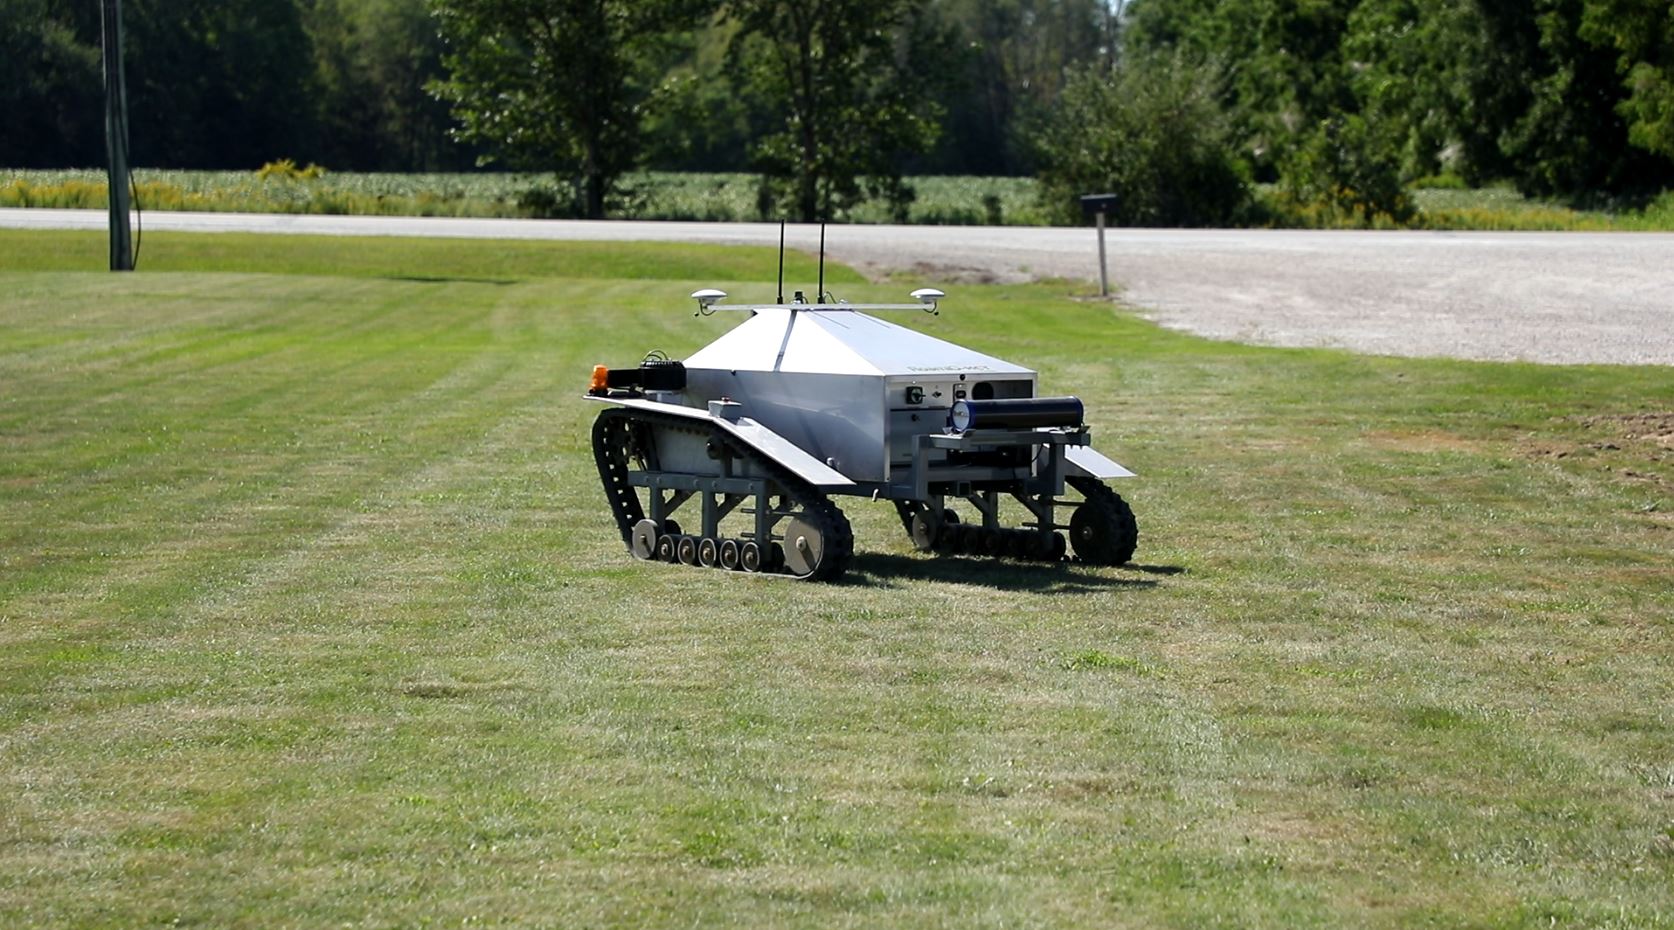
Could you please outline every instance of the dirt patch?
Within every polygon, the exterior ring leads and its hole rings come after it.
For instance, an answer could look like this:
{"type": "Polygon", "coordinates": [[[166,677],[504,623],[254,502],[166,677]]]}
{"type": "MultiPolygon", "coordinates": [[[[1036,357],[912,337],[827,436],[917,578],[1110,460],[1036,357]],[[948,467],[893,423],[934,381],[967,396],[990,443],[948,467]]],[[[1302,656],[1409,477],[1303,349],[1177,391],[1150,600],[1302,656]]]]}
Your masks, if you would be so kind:
{"type": "Polygon", "coordinates": [[[1605,470],[1632,481],[1650,485],[1660,493],[1674,493],[1674,412],[1644,412],[1628,414],[1603,414],[1563,418],[1557,421],[1562,424],[1578,424],[1584,428],[1586,438],[1570,441],[1557,440],[1551,437],[1532,437],[1523,447],[1531,457],[1559,459],[1580,458],[1594,462],[1605,470]]]}
{"type": "Polygon", "coordinates": [[[1674,450],[1674,412],[1659,412],[1615,415],[1598,415],[1579,418],[1580,422],[1591,429],[1605,430],[1619,433],[1624,440],[1649,442],[1668,450],[1674,450]]]}
{"type": "Polygon", "coordinates": [[[993,284],[1020,283],[1031,280],[1030,276],[1016,273],[1005,273],[989,268],[921,261],[905,267],[898,264],[858,261],[850,261],[851,265],[871,281],[878,283],[885,282],[896,276],[904,275],[938,284],[993,284]]]}

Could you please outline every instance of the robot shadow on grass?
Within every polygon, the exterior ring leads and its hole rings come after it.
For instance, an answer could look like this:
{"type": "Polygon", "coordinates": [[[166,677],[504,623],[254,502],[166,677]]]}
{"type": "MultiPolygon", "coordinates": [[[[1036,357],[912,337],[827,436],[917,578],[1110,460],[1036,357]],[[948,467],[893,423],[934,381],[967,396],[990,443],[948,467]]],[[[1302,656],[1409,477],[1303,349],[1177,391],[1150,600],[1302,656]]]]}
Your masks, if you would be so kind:
{"type": "Polygon", "coordinates": [[[1118,589],[1141,590],[1157,588],[1160,583],[1152,578],[1132,577],[1130,573],[1135,571],[1150,575],[1182,575],[1186,569],[1175,566],[1128,565],[1119,570],[1123,575],[1111,576],[1108,569],[1099,569],[1067,562],[1054,564],[951,558],[926,558],[890,553],[863,552],[854,554],[849,573],[837,584],[889,588],[899,587],[904,581],[927,580],[1005,590],[1024,590],[1039,593],[1082,593],[1118,589]]]}

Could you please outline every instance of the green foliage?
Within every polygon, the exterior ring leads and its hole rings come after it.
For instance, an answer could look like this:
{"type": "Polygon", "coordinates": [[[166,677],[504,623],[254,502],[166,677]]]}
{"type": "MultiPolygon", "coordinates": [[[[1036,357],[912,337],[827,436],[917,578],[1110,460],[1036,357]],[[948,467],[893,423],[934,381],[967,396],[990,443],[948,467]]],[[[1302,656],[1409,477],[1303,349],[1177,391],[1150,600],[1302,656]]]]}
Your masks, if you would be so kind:
{"type": "Polygon", "coordinates": [[[1282,166],[1284,198],[1281,206],[1304,217],[1297,225],[1341,227],[1345,225],[1371,227],[1405,225],[1414,214],[1393,155],[1395,147],[1388,138],[1380,138],[1376,126],[1358,114],[1326,120],[1290,152],[1282,166]]]}
{"type": "Polygon", "coordinates": [[[1386,181],[1370,184],[1365,168],[1390,165],[1402,180],[1449,169],[1476,183],[1511,177],[1527,194],[1572,196],[1652,190],[1674,182],[1674,160],[1649,157],[1674,121],[1674,97],[1666,94],[1674,3],[1668,0],[1314,0],[1135,0],[1129,49],[1177,49],[1224,66],[1229,76],[1223,102],[1260,179],[1307,191],[1314,203],[1348,200],[1347,209],[1362,217],[1394,207],[1393,201],[1357,205],[1361,190],[1394,187],[1386,181]],[[1347,166],[1362,178],[1358,185],[1320,184],[1316,177],[1280,177],[1296,169],[1322,164],[1347,166]],[[1362,149],[1338,159],[1328,151],[1346,143],[1362,149]]]}
{"type": "Polygon", "coordinates": [[[1350,68],[1350,81],[1360,116],[1377,129],[1380,151],[1364,156],[1397,161],[1402,177],[1411,179],[1461,167],[1462,153],[1458,141],[1471,106],[1469,90],[1471,70],[1481,58],[1481,36],[1471,5],[1450,0],[1362,0],[1351,15],[1342,53],[1350,68]]]}
{"type": "Polygon", "coordinates": [[[1355,107],[1341,47],[1356,0],[1134,0],[1127,49],[1144,54],[1183,54],[1192,60],[1212,63],[1226,75],[1220,89],[1235,138],[1262,181],[1276,178],[1278,166],[1323,121],[1355,107]]]}
{"type": "Polygon", "coordinates": [[[937,133],[938,108],[927,91],[935,71],[921,68],[916,59],[944,39],[909,0],[829,0],[819,3],[787,3],[780,0],[729,0],[724,13],[739,28],[730,48],[729,67],[734,81],[758,111],[776,115],[756,135],[751,147],[752,164],[764,175],[759,201],[762,217],[789,215],[804,222],[837,218],[866,198],[882,198],[904,219],[913,192],[901,180],[903,157],[926,149],[937,133]]]}
{"type": "Polygon", "coordinates": [[[428,84],[443,77],[441,37],[425,0],[312,0],[304,6],[304,19],[312,46],[317,86],[316,107],[321,136],[316,157],[347,170],[410,170],[433,171],[468,167],[473,161],[472,149],[448,138],[451,120],[447,104],[426,91],[428,84]]]}
{"type": "Polygon", "coordinates": [[[433,8],[449,50],[444,59],[449,77],[431,83],[432,90],[452,105],[461,138],[480,145],[515,169],[549,170],[572,185],[574,215],[601,218],[620,176],[638,162],[638,107],[647,95],[646,56],[664,33],[691,18],[702,5],[682,0],[635,2],[617,0],[434,0],[433,8]]]}
{"type": "Polygon", "coordinates": [[[1619,114],[1628,121],[1629,140],[1643,150],[1674,159],[1674,4],[1666,0],[1587,0],[1580,29],[1582,37],[1617,53],[1617,68],[1629,95],[1616,106],[1619,114]]]}
{"type": "Polygon", "coordinates": [[[305,167],[299,168],[292,159],[287,158],[264,164],[257,170],[256,175],[261,180],[277,179],[282,180],[314,180],[324,177],[327,172],[321,165],[311,163],[305,167]]]}
{"type": "Polygon", "coordinates": [[[93,28],[97,25],[97,9],[91,4],[68,5],[44,0],[0,0],[0,111],[6,121],[0,131],[0,165],[19,167],[53,167],[69,164],[97,164],[103,160],[101,59],[95,30],[92,40],[87,39],[89,11],[93,28]]]}
{"type": "Polygon", "coordinates": [[[1210,226],[1235,224],[1243,220],[1250,205],[1250,195],[1225,114],[1216,101],[1221,82],[1213,70],[1193,65],[1180,56],[1129,59],[1113,71],[1090,67],[1072,76],[1053,116],[1040,132],[1041,192],[1045,209],[1058,223],[1080,222],[1078,195],[1109,192],[1118,195],[1114,223],[1133,226],[1210,226]]]}
{"type": "Polygon", "coordinates": [[[317,88],[310,43],[297,2],[267,0],[124,0],[132,152],[136,164],[191,168],[232,167],[252,169],[278,156],[294,153],[308,159],[319,144],[320,132],[314,107],[317,88]]]}
{"type": "Polygon", "coordinates": [[[1493,72],[1482,73],[1479,80],[1507,86],[1512,106],[1486,115],[1499,129],[1498,146],[1509,174],[1524,191],[1539,195],[1570,194],[1601,190],[1620,190],[1635,183],[1636,161],[1626,140],[1626,127],[1613,106],[1621,94],[1612,56],[1585,41],[1580,34],[1583,0],[1536,0],[1532,17],[1527,3],[1510,0],[1478,0],[1492,43],[1501,50],[1493,72]]]}
{"type": "Polygon", "coordinates": [[[1118,50],[1119,3],[1100,0],[945,0],[929,5],[958,40],[939,60],[926,60],[915,50],[915,67],[944,69],[951,79],[943,94],[942,131],[934,148],[913,162],[918,169],[929,173],[1028,174],[1037,169],[1036,148],[1030,136],[1033,127],[1055,107],[1069,77],[1080,67],[1097,62],[1108,64],[1118,50]]]}

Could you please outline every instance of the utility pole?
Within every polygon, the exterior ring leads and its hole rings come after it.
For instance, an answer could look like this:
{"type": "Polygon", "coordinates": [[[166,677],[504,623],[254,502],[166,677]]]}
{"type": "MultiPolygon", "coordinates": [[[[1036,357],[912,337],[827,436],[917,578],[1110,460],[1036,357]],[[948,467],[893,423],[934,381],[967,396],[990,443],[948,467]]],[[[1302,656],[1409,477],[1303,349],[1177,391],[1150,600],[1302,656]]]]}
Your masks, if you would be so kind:
{"type": "Polygon", "coordinates": [[[101,0],[101,11],[108,166],[108,195],[110,239],[110,269],[114,271],[133,271],[133,257],[130,221],[130,171],[128,161],[128,126],[123,59],[122,21],[119,0],[101,0]]]}

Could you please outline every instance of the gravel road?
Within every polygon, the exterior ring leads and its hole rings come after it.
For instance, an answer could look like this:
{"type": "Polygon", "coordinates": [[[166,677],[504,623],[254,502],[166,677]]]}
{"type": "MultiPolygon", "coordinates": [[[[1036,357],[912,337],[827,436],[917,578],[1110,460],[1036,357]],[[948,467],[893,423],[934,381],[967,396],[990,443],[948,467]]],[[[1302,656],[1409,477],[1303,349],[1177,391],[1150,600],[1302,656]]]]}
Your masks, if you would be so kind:
{"type": "MultiPolygon", "coordinates": [[[[1331,346],[1378,354],[1546,362],[1674,365],[1674,233],[1430,233],[1426,232],[1117,230],[1108,233],[1111,276],[1122,299],[1162,325],[1215,338],[1279,346],[1331,346]]],[[[895,269],[918,270],[928,283],[946,284],[955,301],[961,281],[1014,281],[1037,277],[1097,279],[1096,238],[1092,229],[889,226],[831,226],[826,233],[830,256],[873,273],[895,269]]],[[[775,245],[779,230],[774,224],[658,223],[171,213],[147,213],[143,225],[150,230],[618,241],[639,240],[775,245]]],[[[0,228],[105,228],[103,211],[0,209],[0,228]]],[[[817,227],[797,226],[789,230],[790,245],[813,252],[819,243],[817,227]]]]}

